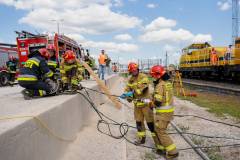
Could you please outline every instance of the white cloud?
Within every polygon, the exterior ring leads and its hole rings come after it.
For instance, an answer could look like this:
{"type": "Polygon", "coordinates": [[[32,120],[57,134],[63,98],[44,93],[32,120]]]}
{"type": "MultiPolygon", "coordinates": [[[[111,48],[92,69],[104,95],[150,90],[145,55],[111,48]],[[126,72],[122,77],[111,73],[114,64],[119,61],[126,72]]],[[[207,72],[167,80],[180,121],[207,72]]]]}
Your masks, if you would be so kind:
{"type": "Polygon", "coordinates": [[[123,5],[123,4],[122,0],[114,0],[114,6],[117,7],[122,7],[123,5]]]}
{"type": "Polygon", "coordinates": [[[176,26],[177,22],[176,21],[171,19],[167,19],[164,17],[158,17],[145,27],[145,30],[148,31],[152,31],[157,30],[161,28],[170,28],[176,26]]]}
{"type": "Polygon", "coordinates": [[[205,34],[198,34],[194,37],[193,42],[198,43],[208,42],[212,41],[212,36],[208,34],[207,35],[205,34]]]}
{"type": "Polygon", "coordinates": [[[74,39],[84,47],[89,48],[94,48],[99,50],[104,49],[111,52],[117,53],[121,53],[125,52],[126,53],[133,52],[137,51],[139,47],[135,44],[127,43],[121,43],[109,42],[97,41],[93,41],[85,39],[82,35],[76,34],[68,34],[66,35],[74,39]]]}
{"type": "MultiPolygon", "coordinates": [[[[43,0],[45,1],[39,0],[0,0],[0,3],[7,4],[5,5],[13,6],[18,9],[30,10],[34,9],[45,8],[62,9],[69,8],[73,9],[80,8],[88,7],[92,5],[92,4],[107,5],[112,5],[111,0],[53,0],[43,0]]],[[[118,1],[119,0],[114,0],[113,3],[113,4],[117,3],[114,1],[118,1]]]]}
{"type": "Polygon", "coordinates": [[[151,3],[150,3],[146,5],[148,6],[146,7],[151,8],[155,8],[159,5],[151,3]]]}
{"type": "Polygon", "coordinates": [[[101,50],[99,49],[104,49],[111,52],[119,53],[126,52],[124,53],[134,52],[138,50],[138,46],[134,44],[124,43],[107,42],[99,42],[91,41],[87,41],[82,43],[83,45],[84,46],[98,49],[101,50]]]}
{"type": "Polygon", "coordinates": [[[158,43],[167,44],[165,43],[174,44],[184,43],[201,42],[210,41],[212,40],[212,36],[208,34],[199,34],[195,35],[189,31],[185,29],[179,28],[181,29],[172,29],[172,27],[175,27],[177,23],[175,20],[167,19],[163,17],[159,17],[151,22],[150,24],[145,27],[145,33],[139,37],[142,42],[153,43],[158,43]]]}
{"type": "Polygon", "coordinates": [[[24,9],[28,11],[28,14],[20,19],[19,22],[30,25],[38,29],[46,30],[50,32],[56,31],[56,24],[50,21],[53,19],[64,19],[64,22],[60,25],[61,30],[65,33],[75,33],[75,32],[80,34],[84,33],[93,34],[101,34],[113,32],[117,31],[121,31],[133,28],[140,26],[141,22],[139,18],[126,15],[126,14],[117,13],[111,10],[111,6],[116,5],[120,5],[121,1],[119,0],[56,0],[55,1],[49,0],[45,0],[44,3],[40,0],[31,0],[33,1],[25,0],[17,0],[19,1],[11,0],[0,0],[0,3],[5,3],[3,4],[14,6],[18,9],[24,9]]]}
{"type": "Polygon", "coordinates": [[[231,0],[226,0],[222,1],[218,1],[217,4],[220,10],[225,11],[230,9],[232,5],[231,0]]]}
{"type": "Polygon", "coordinates": [[[185,41],[190,39],[194,37],[193,36],[189,31],[183,29],[173,30],[169,28],[165,28],[167,29],[162,29],[155,31],[151,31],[147,32],[140,37],[140,39],[144,42],[165,42],[163,41],[174,42],[185,41]]]}
{"type": "Polygon", "coordinates": [[[208,35],[201,34],[195,35],[190,32],[190,31],[183,29],[173,30],[169,28],[165,29],[159,29],[161,30],[147,32],[140,36],[140,40],[144,42],[154,42],[169,43],[173,43],[190,42],[200,42],[211,41],[212,39],[211,35],[207,34],[208,35]]]}
{"type": "Polygon", "coordinates": [[[132,39],[132,36],[128,34],[118,34],[120,35],[116,35],[114,38],[114,39],[122,41],[127,41],[132,39]]]}
{"type": "Polygon", "coordinates": [[[165,51],[171,52],[175,52],[177,49],[177,48],[169,44],[167,44],[163,47],[165,51]]]}
{"type": "Polygon", "coordinates": [[[75,40],[80,43],[86,41],[85,37],[79,34],[67,34],[65,35],[75,40]]]}

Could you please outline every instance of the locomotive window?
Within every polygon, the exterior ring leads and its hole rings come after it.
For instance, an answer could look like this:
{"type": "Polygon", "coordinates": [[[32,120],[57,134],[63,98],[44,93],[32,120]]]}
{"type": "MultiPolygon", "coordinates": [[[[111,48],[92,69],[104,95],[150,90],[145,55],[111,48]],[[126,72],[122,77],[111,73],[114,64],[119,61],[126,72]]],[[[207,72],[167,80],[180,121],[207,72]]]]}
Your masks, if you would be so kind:
{"type": "Polygon", "coordinates": [[[235,43],[236,44],[240,44],[240,40],[236,40],[235,43]]]}

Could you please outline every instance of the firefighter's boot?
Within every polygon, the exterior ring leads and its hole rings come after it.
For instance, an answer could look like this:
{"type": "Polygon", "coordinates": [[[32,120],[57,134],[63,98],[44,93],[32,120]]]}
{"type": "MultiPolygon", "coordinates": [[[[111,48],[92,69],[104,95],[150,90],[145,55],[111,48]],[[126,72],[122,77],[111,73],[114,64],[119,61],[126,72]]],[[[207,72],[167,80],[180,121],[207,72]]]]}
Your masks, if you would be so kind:
{"type": "Polygon", "coordinates": [[[178,151],[177,153],[173,154],[166,154],[166,158],[169,160],[176,160],[176,159],[179,155],[178,151]]]}
{"type": "Polygon", "coordinates": [[[165,156],[166,155],[166,151],[159,149],[157,149],[156,152],[157,154],[163,156],[164,155],[165,156]]]}
{"type": "Polygon", "coordinates": [[[25,100],[29,100],[33,98],[34,95],[33,94],[30,90],[26,89],[25,89],[21,91],[22,96],[23,95],[25,100]]]}
{"type": "Polygon", "coordinates": [[[151,133],[151,134],[155,144],[156,148],[156,153],[160,155],[166,155],[166,151],[164,147],[161,145],[158,137],[156,133],[154,132],[151,133]]]}
{"type": "Polygon", "coordinates": [[[12,88],[14,86],[14,82],[13,81],[9,81],[9,84],[12,88]]]}
{"type": "Polygon", "coordinates": [[[68,91],[69,90],[69,86],[68,83],[64,83],[63,87],[63,91],[68,91]]]}
{"type": "Polygon", "coordinates": [[[144,122],[138,121],[136,121],[137,133],[137,138],[135,142],[135,144],[140,145],[140,144],[144,144],[146,139],[146,134],[145,129],[144,122]]]}
{"type": "Polygon", "coordinates": [[[83,89],[82,85],[80,83],[77,85],[72,85],[72,91],[75,91],[76,92],[83,89]]]}
{"type": "Polygon", "coordinates": [[[147,136],[142,136],[144,137],[137,137],[136,141],[135,142],[136,145],[140,145],[145,143],[146,137],[147,136]]]}

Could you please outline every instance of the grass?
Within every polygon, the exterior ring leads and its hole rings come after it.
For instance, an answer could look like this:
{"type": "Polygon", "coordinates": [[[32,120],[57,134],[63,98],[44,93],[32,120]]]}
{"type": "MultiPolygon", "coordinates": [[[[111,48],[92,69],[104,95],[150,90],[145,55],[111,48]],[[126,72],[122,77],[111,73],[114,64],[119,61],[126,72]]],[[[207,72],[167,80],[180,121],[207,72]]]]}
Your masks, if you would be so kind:
{"type": "Polygon", "coordinates": [[[203,144],[204,144],[204,139],[197,137],[192,136],[190,137],[194,144],[200,146],[203,144]]]}
{"type": "Polygon", "coordinates": [[[128,78],[128,73],[120,73],[119,76],[121,77],[128,78]]]}
{"type": "Polygon", "coordinates": [[[217,148],[213,148],[211,149],[207,149],[207,151],[206,151],[208,155],[211,160],[225,160],[223,158],[219,153],[219,149],[217,148]]]}
{"type": "Polygon", "coordinates": [[[143,158],[141,159],[146,160],[156,160],[157,158],[155,154],[151,152],[145,152],[145,154],[143,158]]]}
{"type": "MultiPolygon", "coordinates": [[[[217,148],[209,148],[203,149],[211,160],[223,160],[222,156],[218,153],[220,152],[219,148],[215,147],[217,148]]],[[[198,146],[203,146],[201,145],[205,144],[205,140],[201,138],[192,136],[190,137],[194,144],[196,144],[198,146]]]]}
{"type": "Polygon", "coordinates": [[[207,108],[209,112],[216,114],[218,116],[224,116],[225,114],[229,115],[238,119],[240,119],[240,100],[238,96],[229,95],[223,94],[218,94],[213,92],[201,91],[195,90],[191,88],[189,88],[185,86],[185,90],[187,90],[188,92],[189,89],[194,92],[197,93],[197,97],[187,97],[185,98],[181,96],[178,96],[179,98],[188,100],[197,105],[203,107],[207,108]]]}
{"type": "Polygon", "coordinates": [[[191,128],[188,126],[184,126],[180,124],[177,124],[177,126],[183,131],[181,132],[186,132],[191,128]]]}

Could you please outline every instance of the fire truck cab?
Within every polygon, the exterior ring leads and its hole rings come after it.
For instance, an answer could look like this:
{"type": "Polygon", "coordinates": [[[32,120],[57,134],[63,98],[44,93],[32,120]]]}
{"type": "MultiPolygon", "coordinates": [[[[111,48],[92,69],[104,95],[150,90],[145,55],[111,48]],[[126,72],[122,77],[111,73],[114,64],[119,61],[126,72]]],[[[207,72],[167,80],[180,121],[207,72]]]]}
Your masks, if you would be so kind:
{"type": "Polygon", "coordinates": [[[16,58],[16,60],[18,59],[17,52],[17,46],[13,44],[8,44],[0,43],[0,86],[4,86],[8,85],[10,80],[11,74],[7,68],[6,64],[9,59],[10,56],[12,56],[16,58]]]}
{"type": "Polygon", "coordinates": [[[28,58],[28,55],[36,50],[41,49],[39,48],[44,48],[48,45],[46,44],[54,44],[54,45],[56,48],[56,53],[55,58],[56,56],[56,62],[59,64],[61,60],[62,54],[67,50],[73,50],[76,54],[79,59],[85,56],[81,53],[81,49],[77,42],[63,35],[59,35],[56,33],[52,36],[47,35],[45,34],[41,34],[37,35],[24,31],[21,32],[16,32],[18,36],[17,37],[16,39],[17,43],[17,49],[19,57],[20,66],[22,67],[24,65],[28,58]]]}

